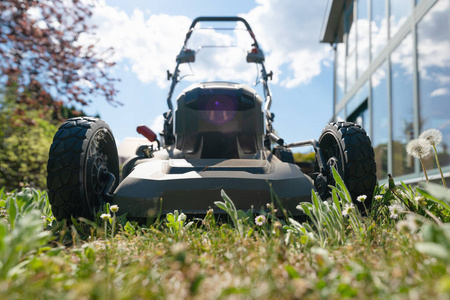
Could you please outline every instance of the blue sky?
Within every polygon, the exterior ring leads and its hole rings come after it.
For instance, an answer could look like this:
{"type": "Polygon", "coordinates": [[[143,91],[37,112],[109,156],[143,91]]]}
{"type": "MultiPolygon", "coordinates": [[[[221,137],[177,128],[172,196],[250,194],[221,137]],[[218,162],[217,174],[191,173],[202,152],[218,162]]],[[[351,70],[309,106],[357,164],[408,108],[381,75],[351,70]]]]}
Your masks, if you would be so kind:
{"type": "MultiPolygon", "coordinates": [[[[117,99],[124,106],[114,107],[108,104],[102,99],[96,99],[85,111],[94,114],[98,113],[110,126],[119,144],[127,137],[137,137],[136,127],[144,123],[156,131],[161,129],[162,113],[167,111],[166,99],[170,84],[166,79],[166,70],[174,71],[175,58],[182,46],[185,34],[192,20],[199,16],[242,16],[249,22],[266,57],[266,69],[274,71],[274,80],[270,82],[273,97],[272,112],[276,115],[274,125],[276,131],[287,143],[308,139],[318,139],[322,129],[332,116],[332,93],[333,79],[332,50],[330,45],[319,43],[321,28],[327,0],[312,1],[302,0],[229,0],[225,1],[197,0],[154,0],[150,1],[138,0],[107,0],[96,5],[92,21],[98,26],[97,33],[99,48],[114,47],[117,64],[113,71],[115,76],[122,80],[116,85],[119,92],[117,99]]],[[[197,77],[187,77],[174,92],[173,102],[184,87],[196,81],[203,81],[212,79],[210,64],[200,64],[195,71],[197,77]]],[[[240,66],[234,71],[227,70],[228,80],[240,82],[251,73],[253,82],[257,76],[253,65],[249,72],[241,70],[240,66]]],[[[215,39],[207,34],[207,39],[215,39]]],[[[216,62],[223,65],[224,60],[216,62]]],[[[256,90],[261,91],[257,85],[256,90]]]]}

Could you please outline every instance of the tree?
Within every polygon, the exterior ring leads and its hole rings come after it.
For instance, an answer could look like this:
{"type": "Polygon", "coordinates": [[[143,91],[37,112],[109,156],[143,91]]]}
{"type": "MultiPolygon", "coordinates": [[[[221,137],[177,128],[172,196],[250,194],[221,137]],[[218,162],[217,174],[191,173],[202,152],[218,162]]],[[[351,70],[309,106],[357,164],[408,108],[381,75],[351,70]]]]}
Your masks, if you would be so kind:
{"type": "MultiPolygon", "coordinates": [[[[106,71],[115,64],[107,61],[112,49],[99,54],[95,49],[95,41],[92,40],[94,27],[88,24],[88,19],[92,16],[91,6],[80,0],[0,0],[0,84],[5,85],[9,80],[17,83],[17,93],[23,93],[26,87],[38,82],[44,91],[51,91],[55,103],[75,101],[85,105],[92,101],[91,96],[98,95],[105,97],[107,101],[114,104],[116,92],[114,85],[115,79],[110,77],[106,71]],[[90,39],[90,43],[84,42],[90,39]]],[[[36,98],[30,97],[31,101],[39,102],[36,98]]]]}

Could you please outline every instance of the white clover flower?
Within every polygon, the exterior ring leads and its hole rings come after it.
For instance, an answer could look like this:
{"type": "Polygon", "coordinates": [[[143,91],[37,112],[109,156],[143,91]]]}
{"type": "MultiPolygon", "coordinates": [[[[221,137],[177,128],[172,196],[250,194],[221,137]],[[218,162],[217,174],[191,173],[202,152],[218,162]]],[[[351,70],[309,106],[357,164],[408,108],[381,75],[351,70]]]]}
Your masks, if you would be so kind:
{"type": "Polygon", "coordinates": [[[102,213],[100,217],[102,220],[106,220],[105,221],[109,219],[110,217],[111,219],[111,215],[109,214],[107,214],[103,213],[103,215],[102,213]]]}
{"type": "Polygon", "coordinates": [[[378,195],[374,196],[374,199],[377,201],[381,201],[383,198],[383,196],[381,195],[378,195]]]}
{"type": "Polygon", "coordinates": [[[402,205],[398,204],[392,204],[392,205],[388,207],[390,212],[390,217],[394,219],[398,219],[400,213],[404,212],[402,211],[404,210],[402,205]]]}
{"type": "Polygon", "coordinates": [[[419,139],[422,139],[428,141],[431,145],[435,146],[439,144],[442,140],[442,134],[439,130],[435,129],[429,129],[420,134],[419,139]]]}
{"type": "Polygon", "coordinates": [[[256,225],[261,226],[266,222],[266,217],[264,215],[260,215],[256,217],[255,220],[256,225]]]}
{"type": "Polygon", "coordinates": [[[351,204],[345,204],[344,209],[342,211],[343,216],[346,216],[353,212],[354,212],[355,208],[353,204],[354,203],[349,203],[351,204]]]}
{"type": "Polygon", "coordinates": [[[406,149],[407,153],[412,156],[417,158],[421,158],[426,156],[430,153],[431,147],[430,149],[430,145],[426,140],[422,139],[415,139],[413,140],[412,140],[407,144],[406,149]]]}
{"type": "Polygon", "coordinates": [[[364,202],[367,198],[367,196],[365,195],[362,195],[358,196],[356,200],[360,202],[364,202]]]}

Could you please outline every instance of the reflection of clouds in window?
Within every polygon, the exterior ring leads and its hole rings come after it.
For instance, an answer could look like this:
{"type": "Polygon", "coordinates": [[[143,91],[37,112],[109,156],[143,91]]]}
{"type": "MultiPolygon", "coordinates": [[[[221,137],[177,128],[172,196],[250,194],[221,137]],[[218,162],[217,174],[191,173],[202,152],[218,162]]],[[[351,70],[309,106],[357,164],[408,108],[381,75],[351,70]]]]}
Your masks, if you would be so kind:
{"type": "Polygon", "coordinates": [[[450,54],[449,56],[450,43],[448,35],[448,1],[442,1],[442,0],[435,4],[435,5],[419,24],[417,28],[419,41],[418,46],[420,78],[424,79],[437,81],[441,84],[450,83],[450,75],[448,71],[447,72],[443,71],[443,68],[450,68],[450,54]]]}
{"type": "Polygon", "coordinates": [[[387,73],[386,70],[386,68],[380,67],[377,71],[373,73],[371,78],[372,80],[372,88],[376,88],[377,87],[383,82],[385,82],[387,73]]]}
{"type": "Polygon", "coordinates": [[[376,57],[387,43],[387,19],[386,14],[385,1],[372,1],[372,7],[371,38],[371,47],[372,59],[376,58],[376,57]]]}
{"type": "Polygon", "coordinates": [[[357,76],[362,75],[364,71],[368,68],[369,62],[369,27],[370,29],[368,18],[368,0],[358,0],[357,5],[357,61],[357,76]]]}
{"type": "Polygon", "coordinates": [[[345,44],[341,43],[339,43],[338,42],[336,52],[337,50],[337,68],[336,73],[337,81],[336,79],[337,87],[337,99],[338,103],[341,99],[342,101],[343,94],[345,87],[345,44]]]}
{"type": "Polygon", "coordinates": [[[409,174],[414,172],[414,160],[406,154],[405,148],[407,143],[414,138],[414,117],[413,94],[412,68],[413,64],[412,49],[413,47],[412,34],[408,35],[391,54],[391,84],[392,106],[392,142],[393,170],[394,176],[409,174]]]}
{"type": "Polygon", "coordinates": [[[355,58],[356,60],[355,52],[352,53],[352,54],[347,57],[346,70],[346,86],[345,91],[348,91],[353,85],[355,83],[356,71],[355,58]]]}
{"type": "Polygon", "coordinates": [[[367,68],[369,64],[369,24],[368,20],[362,19],[357,21],[358,39],[357,44],[358,52],[357,50],[358,59],[357,66],[358,72],[358,76],[362,75],[367,68]]]}
{"type": "Polygon", "coordinates": [[[409,0],[391,0],[390,3],[390,37],[392,38],[401,26],[404,24],[411,13],[411,1],[409,0]]]}
{"type": "Polygon", "coordinates": [[[430,93],[430,97],[436,97],[450,95],[450,90],[447,88],[438,88],[434,90],[430,93]]]}
{"type": "Polygon", "coordinates": [[[413,71],[413,58],[412,53],[413,51],[412,36],[410,33],[404,40],[396,49],[391,56],[391,60],[393,64],[397,64],[401,66],[401,68],[395,69],[396,73],[393,73],[394,76],[401,75],[411,75],[413,71]]]}
{"type": "Polygon", "coordinates": [[[387,175],[387,162],[389,133],[388,104],[387,79],[387,63],[385,62],[373,73],[371,78],[372,88],[372,111],[373,123],[371,139],[375,154],[375,158],[377,166],[377,175],[379,179],[385,179],[387,175]]]}
{"type": "MultiPolygon", "coordinates": [[[[449,0],[440,0],[434,5],[421,21],[417,24],[418,52],[419,84],[420,116],[420,130],[423,131],[431,128],[435,128],[441,131],[443,135],[443,142],[437,148],[439,159],[442,165],[446,166],[450,165],[450,155],[448,146],[450,139],[450,103],[449,99],[450,93],[450,52],[449,11],[449,0]]],[[[434,162],[431,159],[424,162],[428,168],[435,168],[434,162]]]]}

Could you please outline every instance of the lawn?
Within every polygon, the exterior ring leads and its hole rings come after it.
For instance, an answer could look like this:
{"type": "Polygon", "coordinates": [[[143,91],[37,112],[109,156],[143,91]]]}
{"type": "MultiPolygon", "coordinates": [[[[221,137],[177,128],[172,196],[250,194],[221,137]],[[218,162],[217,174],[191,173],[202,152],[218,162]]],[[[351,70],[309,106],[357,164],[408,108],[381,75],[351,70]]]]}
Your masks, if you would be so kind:
{"type": "Polygon", "coordinates": [[[217,206],[226,210],[228,215],[219,219],[211,210],[203,219],[186,219],[185,215],[176,211],[147,225],[130,222],[113,212],[121,208],[105,206],[105,211],[99,214],[94,222],[83,220],[73,220],[71,225],[53,219],[46,192],[28,188],[12,193],[0,192],[0,298],[7,299],[259,299],[339,299],[345,297],[361,299],[450,299],[450,248],[449,215],[450,193],[444,187],[428,184],[416,189],[405,185],[390,189],[383,186],[376,190],[376,197],[368,215],[363,217],[350,203],[345,186],[338,181],[332,198],[324,202],[312,194],[312,201],[299,206],[309,217],[302,221],[277,217],[273,204],[269,204],[266,212],[237,212],[232,201],[223,193],[223,202],[216,202],[217,206]]]}

